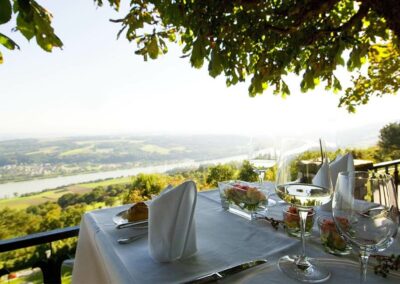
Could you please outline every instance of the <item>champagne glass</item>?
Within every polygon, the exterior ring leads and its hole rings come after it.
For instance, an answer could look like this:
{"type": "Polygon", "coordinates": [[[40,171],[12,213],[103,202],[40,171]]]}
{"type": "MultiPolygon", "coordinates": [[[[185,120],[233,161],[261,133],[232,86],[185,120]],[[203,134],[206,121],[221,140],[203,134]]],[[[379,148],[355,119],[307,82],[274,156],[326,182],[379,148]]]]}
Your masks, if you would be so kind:
{"type": "Polygon", "coordinates": [[[371,253],[375,253],[383,251],[391,245],[398,231],[399,215],[395,195],[395,188],[391,176],[385,174],[381,174],[364,172],[341,172],[338,176],[333,199],[332,210],[334,220],[339,232],[344,238],[346,242],[359,251],[361,267],[360,274],[360,283],[365,283],[366,277],[368,260],[371,253]]]}
{"type": "MultiPolygon", "coordinates": [[[[265,189],[264,183],[265,175],[266,171],[276,165],[276,153],[275,148],[261,149],[255,149],[253,143],[250,143],[251,147],[249,155],[249,163],[254,171],[258,176],[258,181],[260,189],[265,189]]],[[[268,207],[275,205],[277,203],[272,199],[268,198],[268,207]]],[[[269,196],[270,194],[273,192],[269,192],[269,196]]]]}
{"type": "Polygon", "coordinates": [[[287,140],[283,144],[278,161],[278,166],[276,184],[276,193],[280,198],[298,209],[300,220],[300,224],[302,251],[300,255],[288,255],[281,258],[278,263],[279,269],[288,276],[303,282],[314,283],[318,283],[328,280],[330,276],[330,272],[323,267],[319,265],[317,260],[307,257],[305,251],[305,229],[307,216],[308,212],[311,208],[325,204],[331,200],[332,194],[332,185],[329,172],[329,167],[324,144],[322,140],[316,141],[287,140]]]}
{"type": "Polygon", "coordinates": [[[269,157],[271,159],[266,159],[265,156],[259,156],[253,158],[249,160],[249,162],[253,169],[256,174],[257,172],[258,177],[258,181],[261,187],[263,185],[265,176],[265,172],[270,168],[271,168],[276,164],[276,160],[269,157]]]}

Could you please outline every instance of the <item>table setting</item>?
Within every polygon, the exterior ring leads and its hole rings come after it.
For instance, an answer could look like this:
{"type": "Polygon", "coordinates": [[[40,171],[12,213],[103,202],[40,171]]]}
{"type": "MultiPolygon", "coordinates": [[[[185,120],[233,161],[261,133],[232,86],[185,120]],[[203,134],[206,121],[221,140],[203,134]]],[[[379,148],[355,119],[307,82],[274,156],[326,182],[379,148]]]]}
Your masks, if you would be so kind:
{"type": "MultiPolygon", "coordinates": [[[[72,283],[209,283],[217,281],[223,283],[239,282],[244,283],[336,283],[340,281],[370,283],[400,283],[400,271],[391,270],[386,273],[387,265],[375,275],[373,266],[383,259],[375,255],[400,255],[400,243],[398,235],[398,208],[391,207],[390,196],[386,196],[386,202],[378,205],[365,199],[365,194],[371,195],[371,177],[364,177],[366,182],[363,186],[358,175],[363,175],[354,171],[351,155],[338,156],[332,163],[328,161],[323,142],[312,143],[320,153],[317,171],[294,175],[291,169],[297,153],[293,147],[281,154],[277,162],[277,178],[275,182],[249,183],[241,181],[222,181],[216,190],[198,192],[194,181],[187,181],[175,187],[169,186],[158,197],[146,202],[148,216],[143,220],[129,221],[127,215],[133,204],[87,212],[82,219],[72,278],[72,283]],[[353,187],[368,189],[363,196],[355,196],[353,187]],[[371,233],[368,238],[362,238],[366,225],[371,233]],[[360,270],[359,254],[363,265],[360,270]],[[276,201],[268,204],[268,200],[276,201]],[[372,260],[367,263],[368,256],[372,260]]],[[[381,189],[384,184],[379,183],[376,188],[381,189]]]]}

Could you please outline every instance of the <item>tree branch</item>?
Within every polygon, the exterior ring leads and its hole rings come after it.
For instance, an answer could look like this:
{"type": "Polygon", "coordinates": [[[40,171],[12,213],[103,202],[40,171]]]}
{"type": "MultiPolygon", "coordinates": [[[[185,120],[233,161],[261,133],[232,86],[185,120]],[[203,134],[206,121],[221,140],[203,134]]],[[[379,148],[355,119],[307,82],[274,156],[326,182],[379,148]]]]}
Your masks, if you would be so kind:
{"type": "Polygon", "coordinates": [[[340,26],[335,28],[330,29],[326,30],[332,32],[337,32],[346,31],[353,26],[354,26],[354,24],[362,20],[367,14],[370,8],[370,6],[366,3],[368,2],[362,2],[362,3],[359,9],[356,14],[353,15],[347,22],[340,26]]]}

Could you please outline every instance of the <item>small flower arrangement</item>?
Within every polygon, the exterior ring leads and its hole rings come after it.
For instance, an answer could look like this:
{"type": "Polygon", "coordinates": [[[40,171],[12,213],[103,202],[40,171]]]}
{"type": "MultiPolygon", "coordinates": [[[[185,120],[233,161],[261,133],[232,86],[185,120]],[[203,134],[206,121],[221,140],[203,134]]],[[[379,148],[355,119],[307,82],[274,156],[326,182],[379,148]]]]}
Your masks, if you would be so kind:
{"type": "Polygon", "coordinates": [[[248,211],[253,212],[257,210],[260,206],[265,206],[267,201],[267,197],[259,188],[242,183],[234,183],[224,190],[224,194],[226,199],[229,203],[234,204],[240,208],[248,211]]]}
{"type": "MultiPolygon", "coordinates": [[[[336,226],[334,222],[331,218],[319,218],[318,223],[320,229],[320,233],[321,241],[326,251],[332,254],[339,255],[346,255],[350,253],[351,248],[340,235],[337,230],[336,226]]],[[[341,227],[348,228],[350,225],[348,219],[339,217],[336,217],[337,221],[340,222],[341,227]]]]}
{"type": "MultiPolygon", "coordinates": [[[[292,236],[299,237],[301,236],[300,223],[300,217],[298,213],[298,209],[294,206],[290,206],[286,209],[284,209],[283,214],[283,219],[286,229],[287,233],[292,236]]],[[[308,212],[306,221],[305,236],[309,236],[311,233],[312,228],[314,223],[314,217],[315,213],[313,209],[310,209],[308,212]]]]}

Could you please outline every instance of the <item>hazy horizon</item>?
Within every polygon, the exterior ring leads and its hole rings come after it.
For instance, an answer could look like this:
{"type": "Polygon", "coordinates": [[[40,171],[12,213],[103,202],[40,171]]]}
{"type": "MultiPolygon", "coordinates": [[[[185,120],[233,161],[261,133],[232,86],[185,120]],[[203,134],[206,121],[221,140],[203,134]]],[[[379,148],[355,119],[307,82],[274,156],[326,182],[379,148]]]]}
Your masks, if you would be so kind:
{"type": "Polygon", "coordinates": [[[125,137],[146,136],[187,137],[222,136],[226,137],[229,136],[254,137],[268,139],[301,138],[314,139],[322,137],[330,142],[339,144],[337,146],[358,146],[363,147],[375,145],[377,143],[379,136],[379,130],[389,123],[398,121],[393,120],[385,123],[372,123],[357,127],[340,130],[330,131],[332,130],[321,131],[317,133],[307,133],[303,134],[299,133],[275,134],[252,134],[230,133],[184,133],[163,131],[157,132],[111,132],[107,133],[103,132],[89,134],[76,132],[74,133],[19,133],[0,133],[0,141],[18,140],[27,139],[60,139],[81,138],[104,137],[125,137]]]}

